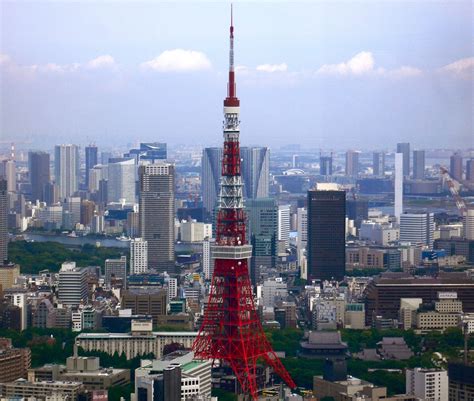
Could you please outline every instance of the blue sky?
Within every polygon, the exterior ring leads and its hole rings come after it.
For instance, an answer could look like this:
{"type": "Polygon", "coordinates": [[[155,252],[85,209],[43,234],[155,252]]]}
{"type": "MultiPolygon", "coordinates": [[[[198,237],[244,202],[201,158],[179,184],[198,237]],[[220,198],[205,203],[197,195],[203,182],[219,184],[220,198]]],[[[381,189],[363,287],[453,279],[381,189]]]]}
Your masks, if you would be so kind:
{"type": "MultiPolygon", "coordinates": [[[[234,2],[238,94],[241,100],[242,143],[276,146],[294,142],[322,149],[367,148],[392,149],[398,141],[411,141],[416,148],[452,147],[461,148],[474,147],[473,102],[474,37],[473,5],[471,1],[365,1],[265,2],[234,2]]],[[[3,140],[31,139],[37,145],[65,142],[107,144],[159,140],[175,143],[214,145],[221,143],[222,101],[225,91],[228,50],[229,2],[154,2],[150,1],[124,2],[45,2],[3,1],[1,5],[0,77],[1,89],[0,134],[3,140]]]]}

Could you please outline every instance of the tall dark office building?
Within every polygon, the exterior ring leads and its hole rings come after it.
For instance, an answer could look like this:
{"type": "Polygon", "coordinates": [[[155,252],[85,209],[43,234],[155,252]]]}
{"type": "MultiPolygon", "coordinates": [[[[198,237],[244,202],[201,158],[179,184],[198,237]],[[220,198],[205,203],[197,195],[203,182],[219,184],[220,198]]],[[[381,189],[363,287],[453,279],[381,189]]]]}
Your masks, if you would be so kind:
{"type": "Polygon", "coordinates": [[[397,146],[397,153],[402,153],[403,155],[403,176],[408,177],[410,174],[410,143],[398,143],[397,146]]]}
{"type": "Polygon", "coordinates": [[[333,173],[333,160],[332,156],[320,156],[320,174],[323,175],[332,175],[333,173]]]}
{"type": "Polygon", "coordinates": [[[474,182],[474,159],[470,159],[466,161],[466,181],[470,182],[474,182]]]}
{"type": "Polygon", "coordinates": [[[457,152],[451,156],[450,159],[450,174],[454,179],[459,181],[462,180],[463,164],[462,156],[458,153],[457,152]]]}
{"type": "Polygon", "coordinates": [[[383,152],[374,152],[373,155],[373,172],[374,176],[384,176],[385,170],[385,153],[383,152]]]}
{"type": "Polygon", "coordinates": [[[90,146],[85,147],[85,182],[86,188],[89,188],[89,177],[90,171],[94,166],[98,164],[98,150],[97,146],[93,145],[88,145],[90,146]]]}
{"type": "Polygon", "coordinates": [[[275,199],[271,198],[261,198],[259,199],[248,199],[245,204],[248,220],[248,224],[249,238],[252,245],[252,255],[250,267],[250,274],[253,285],[257,285],[260,275],[260,267],[275,267],[276,263],[278,248],[278,206],[275,199]]]}
{"type": "Polygon", "coordinates": [[[421,180],[425,178],[425,151],[423,150],[414,150],[413,153],[413,178],[421,180]]]}
{"type": "Polygon", "coordinates": [[[28,156],[29,174],[31,186],[31,197],[32,201],[45,201],[45,190],[48,188],[45,186],[51,182],[50,169],[50,157],[49,153],[41,151],[29,151],[28,156]]]}
{"type": "Polygon", "coordinates": [[[317,279],[324,280],[333,278],[339,280],[343,279],[345,272],[345,230],[346,202],[345,191],[329,190],[310,190],[308,193],[308,221],[307,225],[308,235],[308,279],[317,279]]]}
{"type": "Polygon", "coordinates": [[[360,228],[362,221],[368,219],[368,201],[364,199],[348,199],[346,203],[346,212],[349,219],[354,221],[356,228],[360,228]]]}
{"type": "Polygon", "coordinates": [[[8,192],[7,187],[7,180],[3,178],[0,178],[0,264],[3,264],[3,262],[8,260],[8,201],[7,196],[8,192]]]}
{"type": "Polygon", "coordinates": [[[174,267],[174,250],[175,230],[174,226],[175,204],[175,168],[173,164],[162,162],[158,162],[154,164],[144,165],[139,166],[139,221],[141,238],[148,241],[148,262],[150,268],[154,268],[160,271],[171,271],[174,267]]]}

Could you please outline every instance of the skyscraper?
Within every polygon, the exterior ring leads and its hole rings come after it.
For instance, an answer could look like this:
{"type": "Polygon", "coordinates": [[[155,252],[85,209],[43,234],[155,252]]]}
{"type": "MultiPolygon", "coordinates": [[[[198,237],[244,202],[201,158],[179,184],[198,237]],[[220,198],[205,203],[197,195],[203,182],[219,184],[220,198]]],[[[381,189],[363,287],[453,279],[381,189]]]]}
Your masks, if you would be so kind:
{"type": "Polygon", "coordinates": [[[85,182],[86,188],[89,188],[89,177],[90,171],[94,166],[98,164],[98,149],[96,145],[91,144],[91,145],[85,147],[85,182]]]}
{"type": "Polygon", "coordinates": [[[320,175],[332,175],[333,173],[333,160],[332,156],[320,156],[320,175]]]}
{"type": "Polygon", "coordinates": [[[470,182],[470,183],[474,182],[474,159],[470,159],[466,161],[466,181],[470,182]]]}
{"type": "Polygon", "coordinates": [[[267,147],[241,147],[242,167],[242,176],[244,183],[244,197],[248,199],[255,199],[268,197],[269,189],[269,168],[270,152],[267,147]]]}
{"type": "Polygon", "coordinates": [[[425,178],[425,151],[423,150],[414,150],[413,153],[413,178],[419,180],[421,180],[425,178]]]}
{"type": "Polygon", "coordinates": [[[38,200],[45,201],[45,194],[46,184],[50,183],[51,178],[50,175],[50,157],[49,153],[40,151],[32,151],[28,153],[29,174],[31,186],[31,199],[34,201],[38,200]]]}
{"type": "Polygon", "coordinates": [[[251,279],[254,286],[256,285],[260,276],[260,269],[262,266],[267,267],[275,267],[277,255],[278,225],[278,207],[274,198],[261,198],[259,199],[248,199],[245,204],[249,223],[248,228],[250,241],[252,245],[252,256],[250,270],[251,279]]]}
{"type": "Polygon", "coordinates": [[[337,280],[342,280],[345,273],[345,230],[346,202],[345,191],[333,190],[310,190],[308,193],[308,220],[307,224],[308,238],[307,250],[308,260],[308,280],[315,279],[328,280],[333,278],[337,280]]]}
{"type": "Polygon", "coordinates": [[[462,180],[463,166],[463,162],[462,157],[460,153],[457,152],[451,156],[450,159],[450,174],[454,179],[458,181],[462,180]]]}
{"type": "Polygon", "coordinates": [[[402,153],[403,155],[403,176],[407,178],[410,174],[410,143],[398,143],[397,146],[397,153],[402,153]]]}
{"type": "Polygon", "coordinates": [[[145,165],[139,166],[139,213],[140,235],[148,244],[148,263],[150,268],[155,268],[161,271],[169,271],[174,268],[174,241],[175,237],[174,233],[175,195],[175,168],[173,164],[163,162],[159,162],[155,164],[145,165]]]}
{"type": "Polygon", "coordinates": [[[54,165],[55,181],[59,188],[59,197],[63,198],[71,196],[78,190],[79,162],[79,153],[78,146],[68,144],[70,145],[55,145],[55,156],[54,165]]]}
{"type": "MultiPolygon", "coordinates": [[[[240,149],[241,153],[242,164],[241,162],[244,197],[247,199],[252,199],[268,197],[269,189],[269,160],[270,156],[269,149],[265,147],[243,147],[240,149]]],[[[223,153],[222,148],[213,147],[203,149],[202,162],[201,179],[203,202],[205,208],[210,214],[214,209],[218,198],[221,170],[222,157],[223,153]]]]}
{"type": "Polygon", "coordinates": [[[108,166],[108,184],[107,202],[119,202],[123,199],[129,203],[135,203],[136,172],[137,167],[133,158],[110,158],[108,166]]]}
{"type": "Polygon", "coordinates": [[[8,195],[7,187],[7,183],[6,179],[0,177],[0,265],[8,260],[8,216],[8,204],[7,193],[8,195]]]}
{"type": "Polygon", "coordinates": [[[286,249],[289,245],[290,221],[290,205],[279,205],[278,208],[278,240],[286,249]]]}
{"type": "Polygon", "coordinates": [[[346,152],[346,157],[345,170],[346,176],[350,176],[355,177],[358,175],[360,166],[359,165],[359,156],[360,152],[358,151],[350,150],[346,152]]]}
{"type": "Polygon", "coordinates": [[[148,242],[140,238],[135,238],[130,241],[130,274],[142,274],[148,272],[148,242]]]}
{"type": "Polygon", "coordinates": [[[6,179],[7,183],[7,191],[10,192],[16,192],[16,164],[14,160],[8,159],[6,159],[0,162],[0,177],[2,177],[6,179]]]}
{"type": "Polygon", "coordinates": [[[397,219],[398,224],[400,221],[400,216],[403,212],[403,153],[395,153],[395,170],[394,193],[394,215],[397,219]]]}
{"type": "Polygon", "coordinates": [[[297,250],[298,264],[301,270],[301,278],[307,279],[307,268],[305,255],[307,246],[308,231],[307,222],[308,221],[307,214],[307,207],[302,207],[297,209],[297,250]]]}
{"type": "Polygon", "coordinates": [[[207,212],[212,213],[216,205],[219,188],[221,172],[222,148],[213,147],[203,149],[201,168],[201,182],[203,205],[207,212]]]}
{"type": "Polygon", "coordinates": [[[374,176],[383,176],[385,173],[385,153],[383,152],[374,152],[373,155],[373,172],[374,176]]]}

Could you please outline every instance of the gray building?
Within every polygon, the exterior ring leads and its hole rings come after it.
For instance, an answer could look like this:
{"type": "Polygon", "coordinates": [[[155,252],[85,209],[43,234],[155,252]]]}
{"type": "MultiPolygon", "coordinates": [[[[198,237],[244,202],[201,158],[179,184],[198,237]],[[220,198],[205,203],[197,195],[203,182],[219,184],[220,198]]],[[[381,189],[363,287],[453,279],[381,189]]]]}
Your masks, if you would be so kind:
{"type": "MultiPolygon", "coordinates": [[[[269,165],[270,153],[268,148],[264,147],[242,147],[240,150],[242,160],[241,169],[242,178],[244,185],[243,189],[244,197],[248,199],[264,198],[269,196],[269,165]]],[[[201,179],[203,202],[203,207],[211,214],[217,202],[219,191],[219,186],[221,174],[222,148],[212,147],[214,148],[204,148],[202,156],[202,164],[201,179]]]]}
{"type": "Polygon", "coordinates": [[[109,158],[108,171],[107,198],[107,202],[120,202],[122,198],[128,203],[135,203],[136,183],[136,173],[137,167],[133,158],[109,158]]]}
{"type": "Polygon", "coordinates": [[[59,302],[67,306],[77,306],[84,302],[87,302],[88,294],[87,273],[84,268],[76,267],[75,262],[66,262],[63,263],[59,273],[58,294],[59,302]]]}
{"type": "Polygon", "coordinates": [[[8,260],[8,215],[7,180],[0,177],[0,264],[3,264],[3,262],[8,260]]]}
{"type": "Polygon", "coordinates": [[[373,172],[374,176],[384,176],[385,170],[385,153],[383,152],[374,152],[373,155],[373,172]]]}
{"type": "Polygon", "coordinates": [[[358,151],[350,150],[346,152],[345,172],[346,176],[350,176],[355,177],[358,175],[360,167],[359,162],[359,158],[360,152],[358,151]]]}
{"type": "Polygon", "coordinates": [[[139,214],[140,236],[144,240],[148,242],[148,262],[149,268],[154,268],[163,271],[169,271],[174,268],[174,251],[175,229],[174,225],[175,205],[175,168],[173,164],[162,162],[148,165],[143,165],[139,167],[139,214]]]}
{"type": "Polygon", "coordinates": [[[397,146],[397,153],[402,153],[403,155],[403,176],[407,178],[410,174],[410,143],[398,143],[397,146]]]}
{"type": "Polygon", "coordinates": [[[54,165],[55,181],[59,188],[59,198],[65,198],[71,196],[78,190],[79,172],[80,168],[79,161],[79,149],[77,145],[55,145],[55,156],[54,165]]]}
{"type": "Polygon", "coordinates": [[[413,243],[420,243],[429,246],[433,246],[434,224],[434,213],[425,213],[422,212],[418,213],[403,213],[400,217],[400,241],[405,241],[413,243]]]}
{"type": "Polygon", "coordinates": [[[51,178],[50,175],[50,157],[49,153],[41,151],[30,151],[28,155],[29,175],[31,187],[31,199],[34,201],[38,200],[45,201],[45,194],[46,184],[50,183],[51,178]]]}
{"type": "Polygon", "coordinates": [[[98,164],[98,150],[97,146],[93,145],[90,145],[85,147],[85,182],[86,188],[89,188],[89,177],[90,171],[94,166],[98,164]]]}
{"type": "Polygon", "coordinates": [[[423,150],[414,150],[413,153],[413,178],[416,180],[423,180],[425,177],[425,151],[423,150]]]}
{"type": "Polygon", "coordinates": [[[127,257],[122,255],[120,259],[105,259],[105,282],[106,286],[110,287],[115,282],[121,281],[123,287],[126,288],[127,268],[127,257]]]}
{"type": "Polygon", "coordinates": [[[271,198],[262,198],[258,199],[249,199],[245,202],[248,219],[248,229],[249,241],[252,245],[252,257],[250,263],[250,273],[252,282],[255,286],[260,278],[260,267],[275,267],[276,263],[278,248],[277,244],[278,240],[278,206],[275,199],[271,198]]]}

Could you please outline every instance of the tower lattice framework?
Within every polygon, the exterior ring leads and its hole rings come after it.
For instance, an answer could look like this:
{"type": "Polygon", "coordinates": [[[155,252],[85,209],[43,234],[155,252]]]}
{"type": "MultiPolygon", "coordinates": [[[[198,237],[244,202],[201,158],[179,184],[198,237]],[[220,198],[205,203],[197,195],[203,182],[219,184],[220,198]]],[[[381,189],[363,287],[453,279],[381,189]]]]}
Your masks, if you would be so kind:
{"type": "Polygon", "coordinates": [[[212,253],[215,263],[209,298],[200,330],[193,346],[196,358],[220,360],[229,365],[237,378],[243,393],[254,399],[258,397],[257,372],[257,363],[265,362],[292,388],[297,387],[274,352],[264,334],[258,314],[255,307],[253,293],[248,270],[248,261],[252,253],[252,247],[247,243],[245,222],[246,216],[244,211],[239,140],[239,114],[240,104],[236,94],[233,43],[233,25],[231,17],[228,94],[224,102],[224,142],[218,213],[217,218],[216,240],[212,253]]]}

